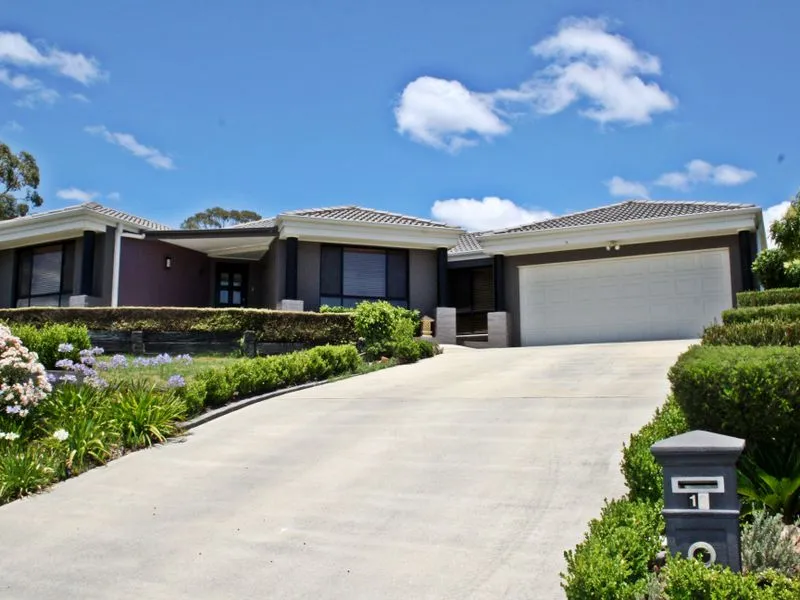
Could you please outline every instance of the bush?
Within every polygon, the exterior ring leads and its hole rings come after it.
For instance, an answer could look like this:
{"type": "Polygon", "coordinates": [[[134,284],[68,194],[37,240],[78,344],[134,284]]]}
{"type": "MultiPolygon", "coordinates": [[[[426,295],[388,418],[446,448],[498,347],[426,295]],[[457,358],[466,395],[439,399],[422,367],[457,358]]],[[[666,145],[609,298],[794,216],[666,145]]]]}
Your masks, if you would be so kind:
{"type": "Polygon", "coordinates": [[[430,358],[435,356],[441,354],[442,351],[440,346],[437,343],[427,340],[420,339],[415,341],[419,347],[420,353],[420,358],[430,358]]]}
{"type": "Polygon", "coordinates": [[[347,314],[324,314],[253,309],[144,307],[49,308],[45,307],[13,309],[0,309],[0,321],[6,321],[12,324],[25,323],[39,326],[50,323],[84,324],[89,331],[131,331],[182,332],[188,331],[241,333],[248,330],[256,332],[257,341],[284,343],[300,342],[316,345],[350,343],[356,340],[353,318],[347,314]]]}
{"type": "Polygon", "coordinates": [[[793,539],[784,533],[784,523],[779,515],[771,515],[763,509],[753,512],[753,521],[743,527],[741,539],[742,559],[742,567],[745,572],[763,572],[769,570],[773,570],[789,577],[795,576],[800,568],[800,554],[796,551],[793,539]]]}
{"type": "Polygon", "coordinates": [[[55,364],[59,359],[66,358],[76,361],[79,359],[79,351],[91,348],[91,342],[87,328],[83,325],[53,324],[38,326],[27,324],[16,324],[11,327],[12,333],[20,338],[25,346],[30,350],[37,353],[39,360],[46,368],[51,370],[56,368],[55,364]],[[72,351],[60,351],[59,347],[65,344],[72,346],[72,351]]]}
{"type": "Polygon", "coordinates": [[[335,306],[325,305],[321,305],[319,309],[319,313],[324,314],[328,313],[343,314],[350,314],[356,311],[354,307],[335,306]]]}
{"type": "Polygon", "coordinates": [[[118,427],[122,443],[126,448],[133,449],[148,447],[155,443],[164,442],[167,438],[179,432],[179,422],[186,417],[186,405],[172,392],[165,391],[150,383],[142,383],[121,389],[115,395],[110,404],[111,412],[118,427]]]}
{"type": "Polygon", "coordinates": [[[362,302],[356,307],[354,315],[355,328],[359,338],[363,341],[365,353],[369,360],[376,360],[382,357],[395,357],[404,362],[415,362],[420,359],[421,349],[413,342],[420,323],[418,311],[414,311],[400,307],[396,307],[385,301],[362,302]]]}
{"type": "Polygon", "coordinates": [[[702,345],[791,346],[800,345],[800,321],[790,322],[767,320],[738,323],[733,323],[726,325],[711,325],[704,330],[702,338],[702,345]]]}
{"type": "Polygon", "coordinates": [[[664,527],[660,503],[638,502],[624,499],[607,502],[599,519],[592,520],[583,541],[573,550],[565,552],[567,571],[561,574],[563,587],[569,600],[631,600],[645,593],[648,586],[648,564],[661,549],[661,536],[664,527]]]}
{"type": "Polygon", "coordinates": [[[665,404],[657,409],[651,421],[630,437],[629,445],[623,446],[623,456],[621,467],[629,492],[628,497],[632,500],[648,501],[654,503],[660,501],[663,496],[663,472],[650,450],[651,446],[658,441],[683,433],[689,430],[681,408],[672,398],[668,398],[665,404]]]}
{"type": "Polygon", "coordinates": [[[800,426],[800,347],[694,346],[681,356],[669,372],[674,397],[683,410],[690,429],[702,429],[746,439],[749,451],[762,446],[766,449],[781,446],[787,440],[795,439],[800,426]]]}
{"type": "Polygon", "coordinates": [[[742,307],[765,306],[787,304],[800,304],[800,288],[782,288],[778,289],[771,289],[763,291],[755,291],[739,292],[737,295],[737,306],[742,307]]]}
{"type": "Polygon", "coordinates": [[[764,249],[759,253],[752,265],[753,272],[757,277],[762,286],[766,289],[781,288],[790,288],[800,285],[799,273],[796,264],[792,263],[787,253],[783,250],[779,248],[764,249]]]}
{"type": "Polygon", "coordinates": [[[26,348],[18,337],[12,335],[7,327],[0,325],[0,355],[3,359],[0,363],[0,396],[3,405],[0,409],[0,428],[1,430],[5,419],[24,419],[28,414],[51,390],[44,367],[37,359],[37,355],[26,348]]]}
{"type": "Polygon", "coordinates": [[[780,321],[787,322],[800,321],[800,304],[777,304],[779,305],[747,307],[725,310],[722,314],[722,320],[724,324],[745,323],[757,321],[780,321]]]}
{"type": "Polygon", "coordinates": [[[271,392],[277,389],[314,381],[318,381],[355,372],[361,363],[358,352],[353,345],[321,346],[308,350],[282,355],[244,359],[226,367],[206,369],[197,374],[194,381],[178,391],[190,413],[200,412],[201,407],[214,407],[223,405],[239,397],[271,392]]]}
{"type": "Polygon", "coordinates": [[[35,445],[22,446],[19,442],[0,440],[0,504],[19,498],[25,495],[37,492],[45,488],[57,479],[57,473],[50,453],[35,445]]]}

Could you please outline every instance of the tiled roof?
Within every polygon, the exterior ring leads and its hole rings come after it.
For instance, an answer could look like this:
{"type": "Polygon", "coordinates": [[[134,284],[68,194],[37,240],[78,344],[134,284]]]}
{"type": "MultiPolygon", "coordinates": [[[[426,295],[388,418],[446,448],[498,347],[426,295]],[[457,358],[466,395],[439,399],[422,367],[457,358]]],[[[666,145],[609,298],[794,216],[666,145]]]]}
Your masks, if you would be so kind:
{"type": "Polygon", "coordinates": [[[315,209],[306,209],[286,212],[281,214],[307,217],[368,223],[416,226],[442,228],[452,228],[443,223],[411,216],[379,210],[363,208],[356,206],[341,206],[315,209]]]}
{"type": "Polygon", "coordinates": [[[237,229],[242,228],[268,228],[275,227],[276,223],[276,217],[269,217],[271,218],[259,219],[261,220],[247,222],[231,226],[231,228],[237,229]]]}
{"type": "Polygon", "coordinates": [[[639,220],[645,220],[683,216],[756,207],[752,204],[738,204],[707,202],[631,200],[624,202],[553,218],[508,229],[495,231],[487,235],[506,233],[547,230],[580,226],[606,224],[639,220]]]}
{"type": "Polygon", "coordinates": [[[123,221],[141,228],[151,230],[167,230],[172,228],[165,225],[128,213],[107,207],[101,205],[95,202],[89,202],[80,205],[97,213],[119,221],[123,221]]]}
{"type": "Polygon", "coordinates": [[[483,252],[483,249],[479,241],[478,236],[483,234],[468,232],[461,235],[456,246],[449,250],[449,254],[453,255],[483,252]]]}

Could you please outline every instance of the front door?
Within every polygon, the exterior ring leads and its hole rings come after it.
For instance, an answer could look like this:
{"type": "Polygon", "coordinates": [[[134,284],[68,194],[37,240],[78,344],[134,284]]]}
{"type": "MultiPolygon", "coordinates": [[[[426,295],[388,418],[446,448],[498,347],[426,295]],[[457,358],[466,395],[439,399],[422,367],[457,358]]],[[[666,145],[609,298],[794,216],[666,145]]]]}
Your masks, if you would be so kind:
{"type": "Polygon", "coordinates": [[[219,307],[243,307],[247,306],[247,294],[248,284],[247,279],[248,265],[237,263],[218,263],[216,269],[216,282],[215,305],[219,307]]]}

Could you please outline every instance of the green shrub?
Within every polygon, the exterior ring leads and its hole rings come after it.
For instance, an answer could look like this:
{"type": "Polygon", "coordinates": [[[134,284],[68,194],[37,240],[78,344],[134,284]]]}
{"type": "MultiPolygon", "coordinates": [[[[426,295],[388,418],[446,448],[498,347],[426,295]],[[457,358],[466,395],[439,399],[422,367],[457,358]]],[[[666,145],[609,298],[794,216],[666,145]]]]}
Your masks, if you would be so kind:
{"type": "Polygon", "coordinates": [[[52,324],[35,326],[31,324],[12,324],[11,329],[12,333],[21,339],[24,346],[30,350],[37,353],[40,362],[48,369],[55,369],[55,363],[62,358],[69,358],[76,362],[79,358],[79,351],[92,347],[87,328],[83,325],[65,324],[52,324]],[[73,350],[67,353],[58,351],[60,344],[69,344],[73,346],[73,350]]]}
{"type": "Polygon", "coordinates": [[[349,314],[353,313],[355,309],[354,307],[335,306],[325,305],[321,305],[319,309],[319,313],[323,314],[328,313],[343,314],[341,313],[349,314]]]}
{"type": "Polygon", "coordinates": [[[748,575],[743,575],[717,565],[706,567],[700,561],[671,558],[660,574],[664,591],[664,596],[651,600],[796,600],[800,595],[800,581],[790,579],[777,573],[770,572],[748,575]]]}
{"type": "Polygon", "coordinates": [[[250,330],[256,333],[257,341],[284,343],[300,342],[315,345],[352,343],[356,338],[352,314],[321,314],[309,312],[294,312],[259,309],[220,308],[129,307],[59,308],[36,307],[15,309],[0,309],[0,321],[7,321],[12,327],[19,322],[40,326],[49,323],[81,324],[91,331],[131,331],[180,332],[192,331],[241,333],[250,330]]]}
{"type": "Polygon", "coordinates": [[[355,310],[354,319],[356,331],[364,346],[364,350],[368,360],[376,360],[382,357],[396,357],[403,362],[414,362],[420,358],[421,351],[414,342],[414,338],[420,326],[419,312],[392,305],[385,301],[359,303],[355,310]]]}
{"type": "Polygon", "coordinates": [[[668,398],[665,404],[657,409],[651,421],[630,437],[629,444],[624,446],[621,467],[629,492],[628,497],[632,500],[639,500],[657,503],[663,496],[663,472],[650,450],[651,446],[659,441],[688,431],[688,426],[680,406],[672,398],[668,398]]]}
{"type": "Polygon", "coordinates": [[[694,346],[681,356],[669,372],[674,397],[683,410],[690,429],[701,429],[746,439],[749,452],[761,446],[765,449],[779,447],[787,440],[794,440],[800,427],[800,347],[699,346],[694,346]]]}
{"type": "Polygon", "coordinates": [[[788,254],[783,250],[779,248],[764,249],[759,253],[752,265],[752,269],[761,284],[765,289],[782,288],[789,288],[800,285],[800,278],[798,278],[798,271],[796,265],[793,265],[788,254]]]}
{"type": "Polygon", "coordinates": [[[800,447],[795,440],[781,440],[779,444],[765,448],[755,448],[746,452],[739,462],[739,474],[738,491],[743,500],[743,513],[750,513],[763,507],[772,514],[781,515],[786,524],[792,524],[800,515],[800,447]]]}
{"type": "Polygon", "coordinates": [[[763,291],[753,291],[739,292],[737,295],[737,306],[742,307],[765,306],[785,304],[800,304],[800,288],[781,288],[777,289],[770,289],[763,291]]]}
{"type": "Polygon", "coordinates": [[[800,321],[790,322],[766,320],[722,325],[716,324],[708,327],[703,331],[702,345],[737,345],[760,346],[795,346],[800,345],[800,321]]]}
{"type": "Polygon", "coordinates": [[[4,440],[0,442],[0,503],[4,503],[41,490],[48,486],[58,478],[52,455],[47,449],[37,444],[23,445],[18,442],[11,442],[4,440]]]}
{"type": "Polygon", "coordinates": [[[645,593],[648,586],[648,564],[661,549],[661,535],[664,529],[660,503],[638,502],[624,499],[607,502],[599,519],[592,520],[583,541],[573,550],[565,552],[567,571],[561,575],[563,588],[569,600],[631,600],[645,593]]]}
{"type": "Polygon", "coordinates": [[[724,324],[743,323],[758,321],[785,321],[787,322],[800,321],[800,304],[780,304],[776,305],[748,307],[727,310],[722,313],[722,320],[724,324]]]}
{"type": "Polygon", "coordinates": [[[162,442],[179,431],[179,423],[186,417],[186,405],[174,393],[165,391],[150,383],[144,383],[119,389],[111,403],[111,411],[118,426],[122,443],[126,448],[135,449],[151,446],[153,443],[162,442]]]}
{"type": "Polygon", "coordinates": [[[780,516],[763,510],[757,510],[752,515],[754,520],[743,527],[741,537],[742,567],[745,572],[763,572],[769,570],[773,570],[789,577],[796,576],[800,568],[800,554],[796,551],[793,538],[784,534],[784,524],[780,516]]]}
{"type": "Polygon", "coordinates": [[[419,347],[420,353],[420,358],[430,358],[435,356],[441,354],[442,351],[439,345],[434,342],[427,340],[420,339],[415,341],[419,347]]]}

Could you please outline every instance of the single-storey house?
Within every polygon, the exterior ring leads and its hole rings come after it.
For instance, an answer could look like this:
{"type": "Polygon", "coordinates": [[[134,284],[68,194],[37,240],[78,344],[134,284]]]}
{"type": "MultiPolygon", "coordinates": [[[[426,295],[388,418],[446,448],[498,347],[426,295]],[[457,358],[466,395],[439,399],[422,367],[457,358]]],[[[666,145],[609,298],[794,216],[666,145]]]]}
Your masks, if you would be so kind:
{"type": "Polygon", "coordinates": [[[757,251],[767,245],[761,209],[755,205],[633,200],[499,231],[474,233],[426,219],[354,206],[288,211],[267,219],[218,230],[179,230],[92,202],[0,222],[0,307],[49,306],[150,306],[259,307],[289,310],[317,310],[321,305],[352,306],[364,299],[383,299],[436,317],[437,338],[450,343],[460,339],[495,346],[660,339],[693,337],[735,302],[735,293],[755,286],[750,266],[757,251]]]}

